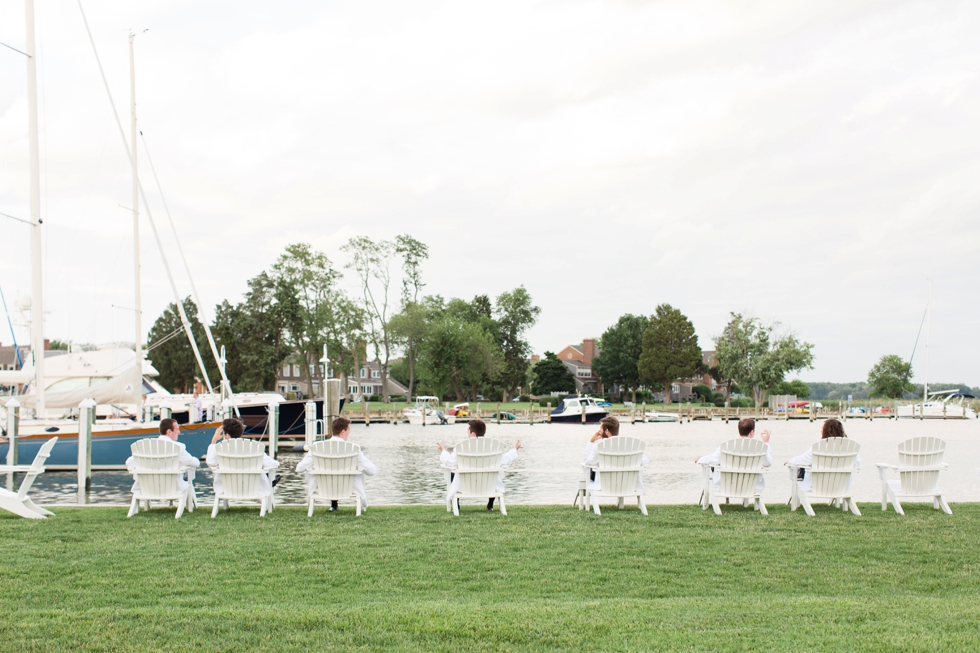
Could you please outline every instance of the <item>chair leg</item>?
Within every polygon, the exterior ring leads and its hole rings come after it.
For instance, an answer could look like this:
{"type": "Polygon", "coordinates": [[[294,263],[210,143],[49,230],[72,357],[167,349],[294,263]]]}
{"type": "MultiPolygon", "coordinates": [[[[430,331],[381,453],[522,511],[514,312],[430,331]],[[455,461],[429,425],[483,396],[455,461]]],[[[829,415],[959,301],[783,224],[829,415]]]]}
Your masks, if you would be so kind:
{"type": "Polygon", "coordinates": [[[799,492],[798,497],[799,502],[802,507],[807,515],[812,517],[815,516],[813,509],[808,497],[805,492],[799,492]]]}
{"type": "Polygon", "coordinates": [[[451,499],[452,507],[454,516],[459,516],[459,505],[458,500],[454,495],[451,499]]]}
{"type": "Polygon", "coordinates": [[[768,516],[768,513],[765,504],[760,497],[756,499],[758,510],[763,516],[768,516]]]}
{"type": "Polygon", "coordinates": [[[308,501],[308,517],[312,517],[313,516],[314,508],[314,501],[313,497],[310,497],[308,501]]]}
{"type": "Polygon", "coordinates": [[[37,513],[31,510],[20,501],[15,499],[9,502],[5,501],[0,508],[0,510],[5,510],[24,518],[33,519],[46,519],[43,515],[37,513]]]}
{"type": "Polygon", "coordinates": [[[848,500],[850,507],[851,512],[856,516],[861,516],[861,513],[853,497],[849,497],[848,500]]]}
{"type": "Polygon", "coordinates": [[[264,517],[267,511],[268,499],[267,497],[263,497],[260,502],[260,517],[264,517]]]}
{"type": "Polygon", "coordinates": [[[939,495],[938,499],[941,507],[943,511],[947,514],[951,515],[952,513],[950,508],[948,504],[942,495],[939,495]]]}
{"type": "Polygon", "coordinates": [[[139,512],[138,501],[135,495],[132,500],[130,509],[127,518],[131,517],[135,514],[139,512]]]}
{"type": "Polygon", "coordinates": [[[887,511],[888,499],[888,492],[887,485],[884,480],[882,482],[881,507],[882,511],[887,511]]]}
{"type": "Polygon", "coordinates": [[[898,514],[904,516],[905,514],[899,501],[896,494],[889,488],[888,490],[888,494],[891,498],[891,502],[893,507],[898,514]]]}
{"type": "Polygon", "coordinates": [[[599,504],[598,498],[593,494],[591,498],[592,500],[592,506],[595,514],[601,516],[601,510],[599,504]]]}
{"type": "Polygon", "coordinates": [[[225,511],[229,510],[230,508],[229,500],[225,499],[223,501],[223,507],[225,511]]]}
{"type": "Polygon", "coordinates": [[[188,499],[188,493],[184,493],[181,498],[177,500],[177,510],[176,514],[175,519],[179,519],[182,515],[185,509],[188,499]]]}
{"type": "Polygon", "coordinates": [[[637,503],[640,510],[643,515],[647,516],[648,512],[644,502],[643,497],[638,495],[637,498],[637,503]]]}
{"type": "Polygon", "coordinates": [[[217,495],[215,497],[213,509],[211,515],[212,518],[215,518],[218,513],[219,509],[220,500],[217,495]]]}
{"type": "Polygon", "coordinates": [[[355,495],[356,505],[356,516],[360,516],[362,511],[361,504],[361,499],[359,495],[355,495]]]}
{"type": "Polygon", "coordinates": [[[507,514],[503,495],[501,493],[501,495],[497,497],[499,502],[501,513],[502,515],[506,516],[507,514]]]}

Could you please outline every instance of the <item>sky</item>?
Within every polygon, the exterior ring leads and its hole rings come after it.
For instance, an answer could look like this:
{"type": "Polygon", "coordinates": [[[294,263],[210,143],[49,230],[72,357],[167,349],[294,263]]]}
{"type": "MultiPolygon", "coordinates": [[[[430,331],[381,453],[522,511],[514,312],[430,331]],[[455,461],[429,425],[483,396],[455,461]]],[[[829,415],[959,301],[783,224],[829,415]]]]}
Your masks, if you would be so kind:
{"type": "MultiPolygon", "coordinates": [[[[424,292],[466,298],[525,286],[543,311],[528,337],[537,354],[601,335],[622,313],[649,314],[666,302],[690,317],[706,350],[735,311],[778,323],[815,347],[815,368],[799,374],[805,380],[857,382],[883,354],[910,355],[932,290],[927,379],[980,385],[979,308],[975,296],[980,260],[980,2],[869,2],[531,1],[460,2],[82,2],[129,138],[129,33],[135,33],[137,118],[204,305],[240,300],[248,279],[269,268],[289,243],[309,242],[344,270],[343,243],[357,234],[385,240],[406,232],[429,246],[424,292]]],[[[93,343],[134,340],[131,173],[77,3],[36,0],[46,337],[93,343]]],[[[0,46],[0,212],[26,218],[30,214],[25,57],[0,46]]],[[[19,306],[30,293],[29,226],[0,216],[0,281],[19,342],[28,340],[19,306]]],[[[140,222],[143,331],[174,300],[145,211],[140,222]]],[[[181,297],[191,292],[143,149],[139,169],[181,297]]],[[[24,50],[23,1],[0,0],[0,43],[24,50]]],[[[926,378],[925,330],[913,363],[916,381],[926,378]]],[[[356,294],[356,278],[346,270],[344,285],[356,294]]],[[[12,341],[4,324],[0,341],[12,341]]]]}

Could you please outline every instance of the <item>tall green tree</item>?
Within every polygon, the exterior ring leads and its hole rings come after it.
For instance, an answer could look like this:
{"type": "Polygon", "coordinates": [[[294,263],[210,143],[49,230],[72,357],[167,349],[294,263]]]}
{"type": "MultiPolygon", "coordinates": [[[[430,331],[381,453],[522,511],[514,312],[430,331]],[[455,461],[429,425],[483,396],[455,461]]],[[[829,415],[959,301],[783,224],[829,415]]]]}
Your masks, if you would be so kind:
{"type": "Polygon", "coordinates": [[[868,375],[869,397],[901,398],[904,392],[912,392],[914,387],[909,380],[912,376],[912,369],[910,364],[897,355],[884,355],[869,371],[868,375]]]}
{"type": "Polygon", "coordinates": [[[333,309],[340,294],[336,286],[341,274],[335,270],[326,254],[315,250],[307,243],[289,245],[272,267],[272,278],[276,281],[278,301],[284,306],[284,314],[287,318],[288,334],[293,351],[304,361],[303,368],[311,394],[317,378],[322,393],[324,386],[324,376],[319,361],[334,319],[333,309]]]}
{"type": "Polygon", "coordinates": [[[390,328],[391,300],[389,293],[392,280],[391,275],[391,262],[397,254],[397,244],[386,240],[375,241],[365,235],[350,239],[341,249],[351,257],[347,267],[355,270],[361,283],[363,303],[368,320],[367,329],[376,359],[380,366],[383,400],[388,403],[388,370],[392,349],[395,344],[390,328]]]}
{"type": "Polygon", "coordinates": [[[276,391],[277,369],[292,351],[287,341],[288,313],[294,306],[285,306],[279,301],[276,283],[265,271],[248,281],[249,288],[242,302],[232,305],[226,300],[216,307],[215,318],[212,329],[216,342],[226,348],[226,372],[233,389],[242,392],[276,391]]]}
{"type": "MultiPolygon", "coordinates": [[[[195,382],[202,377],[192,348],[185,334],[176,303],[171,303],[155,321],[148,335],[147,356],[159,373],[158,382],[172,392],[188,392],[192,390],[195,382]]],[[[197,308],[192,299],[188,297],[183,300],[182,304],[193,334],[197,342],[204,342],[206,337],[203,327],[198,316],[197,308]]],[[[217,378],[217,369],[214,363],[208,364],[209,359],[203,359],[210,378],[217,378]]]]}
{"type": "Polygon", "coordinates": [[[780,323],[764,324],[757,318],[748,318],[733,312],[730,321],[715,342],[719,369],[723,377],[734,379],[743,392],[751,387],[756,405],[761,406],[767,398],[772,387],[783,379],[789,373],[812,368],[813,358],[813,344],[801,341],[792,333],[776,333],[780,323]]]}
{"type": "Polygon", "coordinates": [[[466,319],[467,313],[463,306],[469,303],[453,299],[448,305],[443,303],[441,298],[428,298],[429,324],[419,352],[419,364],[420,380],[440,396],[451,390],[458,400],[473,399],[486,380],[497,375],[502,364],[502,355],[493,337],[480,322],[466,319]]]}
{"type": "Polygon", "coordinates": [[[796,379],[791,381],[781,381],[775,384],[770,390],[770,394],[775,395],[794,395],[800,399],[808,398],[810,394],[810,390],[807,384],[800,379],[796,379]]]}
{"type": "Polygon", "coordinates": [[[404,350],[408,371],[407,386],[410,399],[413,395],[415,383],[415,367],[420,341],[425,329],[424,310],[419,303],[419,294],[425,285],[422,281],[421,266],[429,255],[427,246],[409,235],[403,234],[395,238],[395,252],[402,258],[402,307],[400,312],[392,318],[390,326],[393,339],[401,344],[404,350]]]}
{"type": "Polygon", "coordinates": [[[544,357],[534,365],[531,371],[532,379],[532,393],[538,396],[550,394],[554,392],[574,392],[576,387],[574,378],[564,363],[559,360],[554,352],[545,352],[544,357]]]}
{"type": "Polygon", "coordinates": [[[496,318],[500,349],[503,357],[503,363],[500,369],[499,380],[503,389],[503,401],[508,401],[526,381],[530,363],[529,359],[531,351],[530,345],[526,339],[526,331],[535,324],[541,311],[540,307],[533,305],[531,297],[522,285],[512,291],[499,294],[496,303],[496,318]]]}
{"type": "Polygon", "coordinates": [[[600,340],[600,354],[592,360],[592,369],[600,378],[604,384],[617,384],[632,390],[632,401],[636,403],[636,392],[641,383],[638,363],[643,351],[643,336],[649,324],[649,319],[645,316],[637,316],[627,314],[620,317],[616,324],[606,330],[600,340]]]}
{"type": "Polygon", "coordinates": [[[656,309],[643,334],[643,348],[638,364],[641,380],[664,387],[665,403],[670,404],[671,386],[675,379],[694,376],[699,370],[702,363],[702,354],[694,328],[690,320],[679,311],[668,304],[661,304],[656,309]]]}

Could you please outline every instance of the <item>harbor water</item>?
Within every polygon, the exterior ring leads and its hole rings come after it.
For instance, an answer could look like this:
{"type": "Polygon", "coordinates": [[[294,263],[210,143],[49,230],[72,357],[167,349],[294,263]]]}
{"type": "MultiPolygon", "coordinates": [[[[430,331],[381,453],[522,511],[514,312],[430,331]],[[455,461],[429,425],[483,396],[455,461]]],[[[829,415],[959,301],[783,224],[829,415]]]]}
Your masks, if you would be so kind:
{"type": "MultiPolygon", "coordinates": [[[[353,426],[350,441],[359,444],[378,469],[378,474],[365,480],[370,505],[445,504],[446,483],[436,443],[452,444],[466,437],[465,424],[423,426],[378,424],[353,426]]],[[[880,501],[881,486],[875,462],[897,463],[897,443],[912,437],[929,435],[946,440],[949,470],[941,475],[941,485],[949,502],[980,501],[980,420],[923,421],[911,420],[847,420],[844,430],[861,445],[861,470],[852,483],[858,502],[880,501]]],[[[518,439],[523,443],[517,460],[506,472],[506,500],[509,505],[571,504],[582,476],[580,464],[587,442],[596,429],[594,425],[522,424],[490,424],[486,435],[512,446],[518,439]]],[[[647,504],[697,504],[702,488],[702,470],[693,462],[698,456],[713,452],[723,440],[737,437],[736,423],[716,420],[690,423],[623,424],[620,434],[644,440],[650,464],[643,473],[647,504]]],[[[766,503],[779,504],[788,502],[791,480],[783,462],[803,452],[818,439],[822,421],[759,421],[757,431],[770,430],[774,463],[767,475],[767,488],[763,496],[766,503]]],[[[92,476],[92,487],[83,500],[91,505],[129,503],[132,477],[123,471],[95,471],[92,476]]],[[[37,478],[31,493],[39,504],[77,504],[76,472],[47,472],[37,478]]],[[[280,455],[282,480],[276,488],[276,505],[305,503],[304,479],[293,471],[302,454],[290,452],[287,442],[280,455]]],[[[195,481],[199,504],[212,503],[211,476],[203,461],[195,481]]]]}

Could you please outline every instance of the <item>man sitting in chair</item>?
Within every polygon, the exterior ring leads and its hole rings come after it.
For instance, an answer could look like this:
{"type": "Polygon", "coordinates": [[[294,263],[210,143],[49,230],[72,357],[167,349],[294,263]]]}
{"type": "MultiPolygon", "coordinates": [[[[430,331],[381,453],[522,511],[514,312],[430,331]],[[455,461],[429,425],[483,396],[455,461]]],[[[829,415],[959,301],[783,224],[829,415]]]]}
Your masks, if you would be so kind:
{"type": "MultiPolygon", "coordinates": [[[[477,438],[484,437],[486,432],[486,425],[481,419],[469,420],[467,434],[469,438],[477,438]]],[[[456,468],[456,454],[447,450],[442,443],[436,443],[441,452],[440,461],[443,467],[456,468]]],[[[517,440],[514,448],[502,454],[501,461],[501,467],[507,466],[517,459],[517,450],[521,448],[521,441],[517,440]]],[[[451,479],[447,494],[447,502],[460,488],[460,482],[452,472],[449,479],[451,479]]],[[[497,483],[497,491],[504,492],[503,480],[503,472],[500,471],[497,483]]],[[[487,511],[493,511],[495,497],[490,497],[487,506],[487,511]]]]}
{"type": "MultiPolygon", "coordinates": [[[[358,465],[364,474],[355,477],[353,490],[361,498],[362,510],[366,510],[368,506],[363,476],[374,476],[377,472],[377,468],[365,455],[359,448],[358,453],[358,465]]],[[[342,417],[336,417],[331,424],[331,431],[332,437],[336,437],[344,441],[349,440],[351,421],[342,417]]],[[[313,468],[313,454],[308,452],[296,467],[295,472],[300,473],[313,468]]],[[[338,508],[338,502],[335,500],[331,502],[330,510],[335,512],[338,508]]],[[[312,485],[308,488],[308,492],[311,496],[317,488],[312,485]]],[[[315,479],[310,479],[311,484],[315,483],[315,479]]]]}
{"type": "MultiPolygon", "coordinates": [[[[186,450],[186,446],[182,443],[178,441],[180,430],[179,424],[173,418],[166,418],[161,420],[159,428],[161,434],[157,439],[164,440],[168,440],[176,442],[179,449],[179,464],[182,466],[197,469],[200,464],[199,459],[189,454],[186,450]]],[[[126,467],[130,473],[136,472],[134,456],[129,456],[126,461],[126,467]]],[[[184,492],[189,486],[186,480],[182,476],[178,481],[178,492],[184,492]]],[[[139,483],[137,478],[134,482],[132,490],[134,493],[139,492],[139,483]]]]}
{"type": "MultiPolygon", "coordinates": [[[[244,423],[237,419],[231,418],[223,420],[221,427],[217,429],[207,450],[206,457],[206,464],[213,469],[219,464],[216,450],[217,443],[223,440],[229,440],[233,438],[241,438],[244,431],[244,423]]],[[[272,487],[278,480],[278,476],[271,484],[266,474],[261,477],[259,495],[264,496],[272,496],[272,487]]],[[[264,454],[263,459],[263,468],[267,470],[279,468],[280,462],[269,456],[264,454]]],[[[213,471],[213,486],[216,493],[223,493],[224,489],[219,471],[213,471]]]]}
{"type": "MultiPolygon", "coordinates": [[[[715,487],[719,487],[721,475],[718,467],[721,461],[721,446],[714,452],[695,459],[696,464],[712,465],[712,482],[715,487]]],[[[753,438],[755,434],[755,420],[748,418],[743,418],[738,423],[738,430],[740,438],[753,438]]],[[[766,452],[763,467],[768,469],[772,464],[772,457],[771,450],[768,444],[771,434],[767,429],[760,432],[760,438],[765,445],[766,452]]],[[[760,472],[756,486],[756,492],[761,493],[765,488],[765,477],[760,472]]]]}
{"type": "MultiPolygon", "coordinates": [[[[618,419],[614,416],[608,416],[599,421],[599,429],[591,438],[586,447],[584,458],[582,464],[590,468],[589,477],[589,487],[597,490],[601,489],[598,482],[596,472],[599,463],[598,444],[602,440],[618,436],[620,425],[618,419]]],[[[641,473],[637,480],[639,492],[644,492],[641,473]]],[[[647,466],[650,461],[646,454],[642,455],[642,465],[647,466]]]]}

